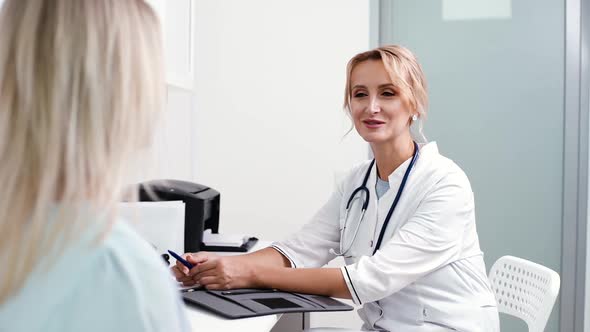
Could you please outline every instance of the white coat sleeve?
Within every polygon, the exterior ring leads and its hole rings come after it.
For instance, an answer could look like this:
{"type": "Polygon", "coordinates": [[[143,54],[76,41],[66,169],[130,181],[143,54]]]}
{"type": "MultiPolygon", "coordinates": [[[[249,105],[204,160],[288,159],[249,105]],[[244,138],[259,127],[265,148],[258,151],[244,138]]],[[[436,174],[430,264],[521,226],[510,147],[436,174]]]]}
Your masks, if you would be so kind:
{"type": "Polygon", "coordinates": [[[340,184],[322,208],[312,217],[311,221],[306,224],[300,230],[283,241],[273,243],[272,247],[278,251],[289,260],[293,268],[310,267],[321,267],[327,263],[336,256],[330,253],[329,250],[338,248],[340,239],[339,218],[340,214],[340,205],[342,197],[342,184],[340,184]]]}
{"type": "Polygon", "coordinates": [[[455,260],[459,255],[467,223],[474,222],[474,210],[473,195],[468,181],[465,175],[461,172],[448,174],[443,178],[432,188],[419,205],[415,213],[405,224],[401,226],[390,240],[382,245],[380,249],[372,256],[363,256],[356,263],[340,268],[355,304],[360,304],[376,301],[386,297],[402,289],[427,274],[455,260]]]}

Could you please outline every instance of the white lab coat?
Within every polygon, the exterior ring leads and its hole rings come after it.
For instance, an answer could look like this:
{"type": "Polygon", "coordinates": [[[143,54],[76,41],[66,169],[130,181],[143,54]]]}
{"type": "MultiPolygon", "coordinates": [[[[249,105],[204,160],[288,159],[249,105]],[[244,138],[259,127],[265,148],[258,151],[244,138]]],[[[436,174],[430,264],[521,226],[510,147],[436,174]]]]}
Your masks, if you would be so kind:
{"type": "MultiPolygon", "coordinates": [[[[367,185],[370,195],[370,201],[356,239],[341,270],[355,304],[363,305],[359,312],[365,330],[410,331],[499,331],[496,303],[488,280],[476,230],[473,193],[466,175],[455,163],[439,154],[436,143],[432,142],[422,146],[398,204],[391,218],[379,250],[372,256],[371,242],[376,243],[385,218],[391,206],[410,160],[406,161],[389,176],[390,189],[378,200],[375,190],[377,171],[373,166],[367,185]]],[[[362,182],[371,161],[366,161],[352,169],[339,185],[328,201],[301,230],[283,241],[274,243],[273,247],[289,259],[293,267],[321,267],[335,257],[329,250],[339,250],[346,205],[350,195],[362,182]]],[[[349,244],[357,224],[361,201],[351,208],[344,239],[344,244],[349,244]]]]}

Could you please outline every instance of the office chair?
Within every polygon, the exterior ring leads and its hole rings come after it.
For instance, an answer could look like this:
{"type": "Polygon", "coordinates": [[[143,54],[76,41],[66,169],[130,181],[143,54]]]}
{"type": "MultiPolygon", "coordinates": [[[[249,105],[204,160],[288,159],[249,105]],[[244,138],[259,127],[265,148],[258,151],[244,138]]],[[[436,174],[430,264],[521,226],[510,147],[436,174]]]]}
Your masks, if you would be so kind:
{"type": "Polygon", "coordinates": [[[558,273],[544,266],[519,258],[511,256],[503,256],[496,261],[490,270],[489,277],[493,291],[495,295],[499,312],[505,313],[523,320],[527,323],[530,332],[543,332],[553,307],[560,288],[560,277],[558,273]]]}

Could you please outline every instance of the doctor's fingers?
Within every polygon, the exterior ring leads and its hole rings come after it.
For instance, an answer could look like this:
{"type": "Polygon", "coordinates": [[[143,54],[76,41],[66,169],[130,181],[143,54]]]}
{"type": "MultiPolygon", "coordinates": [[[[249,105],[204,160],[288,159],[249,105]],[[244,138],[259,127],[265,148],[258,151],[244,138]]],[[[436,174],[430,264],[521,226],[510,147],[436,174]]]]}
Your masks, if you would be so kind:
{"type": "Polygon", "coordinates": [[[193,286],[198,285],[200,284],[196,281],[192,279],[189,279],[181,282],[183,286],[193,286]]]}
{"type": "Polygon", "coordinates": [[[197,253],[188,253],[183,255],[183,258],[189,262],[194,265],[198,265],[212,258],[216,257],[216,255],[208,252],[199,252],[197,253]]]}
{"type": "Polygon", "coordinates": [[[170,269],[177,281],[182,281],[180,280],[187,277],[186,273],[185,273],[178,268],[180,267],[174,266],[170,268],[170,269]]]}
{"type": "Polygon", "coordinates": [[[179,278],[181,277],[190,275],[190,270],[185,266],[181,263],[177,261],[175,265],[173,265],[170,269],[174,275],[175,277],[179,278]]]}
{"type": "Polygon", "coordinates": [[[237,287],[232,286],[231,283],[226,281],[221,278],[215,277],[203,277],[199,282],[199,284],[210,290],[225,290],[235,288],[237,287]]]}
{"type": "Polygon", "coordinates": [[[217,259],[212,259],[200,264],[191,269],[189,275],[194,276],[200,273],[202,273],[206,271],[213,270],[217,269],[219,266],[219,260],[217,259]]]}
{"type": "Polygon", "coordinates": [[[179,273],[180,273],[184,275],[188,275],[189,273],[189,269],[179,261],[177,260],[175,264],[172,268],[172,269],[176,276],[177,271],[179,273]]]}
{"type": "Polygon", "coordinates": [[[183,275],[185,276],[177,277],[176,276],[176,280],[179,282],[184,283],[192,281],[194,281],[198,280],[191,276],[189,276],[183,275]]]}
{"type": "Polygon", "coordinates": [[[178,270],[173,268],[170,270],[172,270],[174,274],[174,279],[175,277],[176,281],[183,283],[191,281],[195,281],[195,280],[192,276],[188,275],[186,275],[178,270]]]}
{"type": "Polygon", "coordinates": [[[196,274],[193,277],[194,280],[198,281],[202,278],[207,277],[223,277],[222,272],[217,269],[208,269],[210,270],[203,271],[196,274]]]}

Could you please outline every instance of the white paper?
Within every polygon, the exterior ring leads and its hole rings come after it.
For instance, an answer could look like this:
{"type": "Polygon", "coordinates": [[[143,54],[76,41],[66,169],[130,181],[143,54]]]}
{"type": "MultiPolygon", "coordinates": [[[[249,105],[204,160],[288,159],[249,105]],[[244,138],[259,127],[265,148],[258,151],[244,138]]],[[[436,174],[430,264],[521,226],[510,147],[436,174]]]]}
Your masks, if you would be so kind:
{"type": "Polygon", "coordinates": [[[203,234],[203,243],[208,246],[229,246],[238,247],[245,243],[250,237],[242,235],[234,234],[213,234],[209,228],[203,234]]]}
{"type": "Polygon", "coordinates": [[[119,215],[129,223],[142,237],[155,246],[158,253],[167,253],[167,250],[171,250],[181,255],[184,253],[184,225],[185,203],[182,201],[158,201],[156,202],[145,202],[123,203],[119,203],[119,215]]]}

